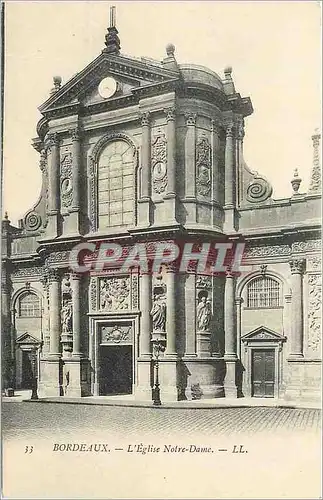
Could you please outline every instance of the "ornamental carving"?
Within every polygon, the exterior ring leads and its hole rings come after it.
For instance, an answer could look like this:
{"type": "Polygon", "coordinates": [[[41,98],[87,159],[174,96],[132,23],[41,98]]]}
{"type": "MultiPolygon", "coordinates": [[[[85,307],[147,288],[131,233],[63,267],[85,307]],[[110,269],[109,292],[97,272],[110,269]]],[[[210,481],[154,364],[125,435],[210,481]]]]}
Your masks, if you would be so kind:
{"type": "Polygon", "coordinates": [[[61,202],[63,208],[67,208],[71,206],[72,202],[73,189],[72,184],[72,153],[69,151],[67,151],[62,155],[60,168],[61,188],[61,202]]]}
{"type": "Polygon", "coordinates": [[[41,267],[33,267],[31,268],[22,268],[14,270],[12,274],[12,278],[16,279],[20,279],[28,277],[29,278],[37,278],[42,275],[43,268],[41,267]]]}
{"type": "Polygon", "coordinates": [[[152,168],[153,188],[156,193],[160,194],[164,192],[166,188],[168,180],[167,179],[167,143],[164,134],[159,134],[154,140],[152,144],[152,168]]]}
{"type": "Polygon", "coordinates": [[[138,275],[133,275],[132,278],[132,288],[131,297],[132,309],[138,309],[139,307],[138,290],[139,284],[139,280],[138,275]]]}
{"type": "Polygon", "coordinates": [[[248,202],[253,203],[258,203],[266,201],[272,194],[272,187],[267,180],[259,176],[255,176],[253,181],[248,185],[246,193],[246,198],[248,202]]]}
{"type": "Polygon", "coordinates": [[[40,227],[42,223],[42,221],[41,217],[36,211],[32,210],[31,211],[27,213],[24,219],[24,226],[27,231],[37,231],[40,227]]]}
{"type": "Polygon", "coordinates": [[[291,274],[299,274],[303,273],[305,265],[305,263],[304,259],[294,259],[289,262],[291,271],[291,274]]]}
{"type": "Polygon", "coordinates": [[[60,263],[64,263],[68,264],[70,251],[62,251],[60,252],[52,252],[48,257],[46,260],[46,264],[48,265],[60,263]]]}
{"type": "Polygon", "coordinates": [[[150,114],[149,112],[145,112],[141,114],[140,117],[141,126],[149,126],[150,122],[150,114]]]}
{"type": "Polygon", "coordinates": [[[132,328],[129,326],[120,326],[116,325],[114,326],[103,326],[101,332],[101,339],[102,343],[111,343],[115,344],[124,343],[132,343],[132,328]]]}
{"type": "Polygon", "coordinates": [[[291,254],[291,250],[289,246],[287,245],[273,245],[269,246],[253,247],[248,247],[245,251],[244,257],[247,258],[270,257],[273,256],[278,256],[289,255],[291,254]]]}
{"type": "Polygon", "coordinates": [[[90,287],[90,298],[91,308],[92,310],[96,310],[97,308],[97,278],[91,278],[90,287]]]}
{"type": "Polygon", "coordinates": [[[126,277],[117,277],[101,278],[99,282],[100,304],[100,310],[111,311],[130,310],[130,276],[126,277]]]}
{"type": "Polygon", "coordinates": [[[308,310],[308,329],[309,333],[308,340],[308,347],[315,351],[319,351],[321,343],[321,322],[322,312],[321,308],[322,300],[322,290],[321,275],[317,274],[308,276],[309,297],[308,310]]]}
{"type": "Polygon", "coordinates": [[[199,288],[208,289],[212,289],[212,278],[209,276],[198,276],[196,280],[196,287],[199,288]]]}
{"type": "Polygon", "coordinates": [[[313,165],[311,175],[310,186],[308,191],[310,194],[315,193],[321,193],[321,172],[319,155],[320,143],[320,135],[321,134],[317,133],[312,136],[313,146],[313,165]]]}
{"type": "Polygon", "coordinates": [[[320,270],[321,268],[321,257],[319,256],[314,256],[307,259],[307,270],[320,270]]]}
{"type": "Polygon", "coordinates": [[[189,126],[195,126],[197,117],[196,113],[186,113],[185,115],[186,125],[189,126]]]}
{"type": "Polygon", "coordinates": [[[175,108],[167,108],[169,109],[164,109],[165,115],[166,113],[166,118],[167,122],[170,121],[174,121],[176,117],[176,112],[175,108]]]}
{"type": "Polygon", "coordinates": [[[321,249],[321,241],[319,240],[309,240],[305,241],[300,241],[292,243],[292,252],[300,252],[315,251],[320,251],[321,249]]]}
{"type": "Polygon", "coordinates": [[[211,146],[208,139],[206,137],[202,137],[197,144],[196,149],[196,181],[197,193],[202,196],[209,196],[211,191],[211,146]]]}

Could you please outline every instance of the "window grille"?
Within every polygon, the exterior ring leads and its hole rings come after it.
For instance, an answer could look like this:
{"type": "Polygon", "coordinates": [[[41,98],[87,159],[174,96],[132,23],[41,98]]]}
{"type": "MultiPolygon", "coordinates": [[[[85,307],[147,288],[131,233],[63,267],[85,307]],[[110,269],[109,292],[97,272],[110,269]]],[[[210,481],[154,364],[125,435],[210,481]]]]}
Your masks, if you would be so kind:
{"type": "Polygon", "coordinates": [[[273,279],[269,277],[260,277],[253,280],[249,285],[247,291],[247,306],[251,308],[263,308],[270,307],[274,308],[280,306],[280,287],[278,282],[273,279]]]}
{"type": "Polygon", "coordinates": [[[107,144],[100,156],[98,164],[98,214],[99,228],[104,228],[118,226],[128,226],[133,224],[134,220],[134,165],[133,148],[126,142],[121,140],[117,140],[107,144]]]}
{"type": "Polygon", "coordinates": [[[20,298],[19,305],[19,316],[22,317],[39,317],[41,316],[40,307],[40,301],[38,297],[33,293],[29,293],[24,295],[20,298]]]}

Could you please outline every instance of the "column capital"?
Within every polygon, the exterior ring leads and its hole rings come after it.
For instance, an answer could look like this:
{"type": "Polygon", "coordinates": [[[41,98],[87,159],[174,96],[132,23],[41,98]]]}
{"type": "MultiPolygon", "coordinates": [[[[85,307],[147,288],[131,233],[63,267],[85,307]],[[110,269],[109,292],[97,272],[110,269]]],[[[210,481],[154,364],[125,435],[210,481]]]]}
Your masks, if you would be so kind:
{"type": "Polygon", "coordinates": [[[58,146],[60,142],[60,138],[58,133],[56,132],[52,132],[54,133],[49,133],[47,136],[48,139],[47,144],[49,148],[53,147],[54,146],[58,146]]]}
{"type": "Polygon", "coordinates": [[[81,280],[83,275],[82,273],[72,272],[70,274],[70,279],[74,281],[79,281],[81,280]]]}
{"type": "Polygon", "coordinates": [[[55,268],[49,268],[48,271],[48,276],[49,282],[59,282],[61,279],[61,273],[59,269],[55,268]]]}
{"type": "Polygon", "coordinates": [[[305,259],[293,259],[289,261],[291,272],[291,274],[303,274],[305,267],[305,259]]]}
{"type": "Polygon", "coordinates": [[[188,112],[190,113],[185,113],[185,117],[186,125],[189,126],[194,126],[196,125],[196,121],[197,115],[196,113],[192,113],[188,112]]]}
{"type": "Polygon", "coordinates": [[[231,122],[225,125],[226,138],[227,137],[228,139],[228,137],[232,138],[234,136],[235,128],[234,123],[231,122]]]}
{"type": "Polygon", "coordinates": [[[235,275],[232,271],[232,270],[228,268],[229,269],[226,269],[225,273],[226,279],[228,278],[232,279],[236,276],[235,275]]]}
{"type": "Polygon", "coordinates": [[[69,133],[72,139],[72,141],[79,141],[81,136],[81,132],[79,128],[80,127],[74,127],[76,128],[71,128],[69,131],[69,133]]]}
{"type": "Polygon", "coordinates": [[[144,127],[148,127],[150,124],[151,115],[149,111],[148,112],[144,112],[140,114],[140,118],[141,126],[144,127]]]}
{"type": "Polygon", "coordinates": [[[177,266],[175,262],[174,262],[167,264],[166,269],[166,273],[176,273],[177,271],[177,266]]]}
{"type": "Polygon", "coordinates": [[[237,138],[242,141],[245,135],[244,126],[244,119],[242,118],[238,120],[237,120],[236,124],[237,138]]]}
{"type": "Polygon", "coordinates": [[[164,111],[165,115],[166,113],[166,118],[167,122],[171,121],[175,121],[176,115],[176,109],[173,107],[169,108],[165,108],[164,111]]]}

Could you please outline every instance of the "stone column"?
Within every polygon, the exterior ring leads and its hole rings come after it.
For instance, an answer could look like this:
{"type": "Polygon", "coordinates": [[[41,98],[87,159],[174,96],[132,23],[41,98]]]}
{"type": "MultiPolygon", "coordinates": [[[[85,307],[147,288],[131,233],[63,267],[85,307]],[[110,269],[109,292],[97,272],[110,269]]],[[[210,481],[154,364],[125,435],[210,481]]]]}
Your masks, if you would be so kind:
{"type": "Polygon", "coordinates": [[[242,193],[243,187],[242,180],[243,182],[242,175],[242,164],[241,164],[243,156],[243,141],[245,133],[244,130],[244,119],[241,117],[237,125],[237,130],[236,153],[236,166],[237,164],[236,173],[237,177],[235,182],[236,190],[236,202],[237,206],[240,202],[240,197],[242,193]]]}
{"type": "Polygon", "coordinates": [[[150,225],[151,209],[150,201],[151,193],[151,137],[150,114],[148,111],[141,114],[142,139],[141,148],[141,192],[138,201],[138,221],[139,225],[148,226],[150,225]]]}
{"type": "Polygon", "coordinates": [[[81,157],[80,134],[78,128],[71,130],[71,134],[73,143],[72,156],[72,179],[73,193],[72,208],[79,210],[80,208],[80,187],[81,165],[81,157]]]}
{"type": "Polygon", "coordinates": [[[150,119],[149,112],[146,112],[141,115],[142,136],[141,157],[142,175],[141,198],[149,198],[151,191],[151,140],[150,119]]]}
{"type": "Polygon", "coordinates": [[[60,396],[62,393],[61,366],[60,342],[61,324],[60,312],[61,308],[61,277],[58,270],[50,268],[48,272],[49,304],[49,327],[50,331],[49,346],[49,350],[46,354],[40,361],[39,397],[45,397],[60,396]]]}
{"type": "Polygon", "coordinates": [[[172,268],[172,266],[168,266],[167,271],[167,289],[166,312],[166,327],[167,341],[165,355],[168,356],[176,356],[176,291],[176,280],[175,269],[172,268]]]}
{"type": "Polygon", "coordinates": [[[51,151],[48,172],[48,218],[47,233],[54,238],[58,233],[58,218],[60,203],[60,157],[59,138],[57,133],[49,134],[48,150],[51,151]]]}
{"type": "Polygon", "coordinates": [[[151,354],[151,330],[152,330],[150,313],[151,309],[151,298],[152,292],[151,279],[151,275],[148,273],[143,273],[140,277],[140,296],[141,318],[140,343],[140,357],[146,357],[150,358],[151,354]]]}
{"type": "Polygon", "coordinates": [[[47,273],[45,272],[41,278],[41,282],[43,286],[43,311],[42,324],[43,336],[42,357],[46,357],[49,351],[50,330],[49,319],[49,303],[48,305],[49,297],[49,279],[47,273]]]}
{"type": "Polygon", "coordinates": [[[212,119],[211,143],[212,151],[212,167],[213,173],[212,180],[213,178],[212,195],[212,200],[218,202],[220,197],[220,183],[219,160],[219,144],[220,142],[219,137],[218,124],[212,119]]]}
{"type": "Polygon", "coordinates": [[[191,198],[195,199],[196,195],[196,179],[195,160],[196,138],[196,114],[192,113],[185,114],[187,129],[185,143],[185,199],[189,199],[191,198]]]}
{"type": "Polygon", "coordinates": [[[73,346],[72,356],[64,360],[63,375],[63,385],[64,395],[68,397],[78,397],[85,396],[90,394],[90,389],[88,373],[89,365],[88,359],[84,355],[82,351],[82,342],[81,317],[82,313],[81,306],[81,297],[82,275],[75,273],[71,273],[70,277],[71,281],[72,311],[73,346]]]}
{"type": "Polygon", "coordinates": [[[225,159],[225,226],[225,231],[234,231],[234,219],[235,197],[235,165],[234,142],[234,128],[233,124],[229,124],[226,129],[226,136],[225,159]]]}
{"type": "Polygon", "coordinates": [[[224,324],[225,328],[225,350],[224,359],[226,362],[226,373],[224,385],[225,393],[226,397],[237,398],[236,375],[236,363],[237,359],[236,348],[235,313],[236,315],[235,306],[235,279],[232,273],[229,270],[226,274],[224,302],[225,312],[224,324]]]}
{"type": "Polygon", "coordinates": [[[81,275],[76,273],[72,273],[71,276],[72,302],[72,308],[73,342],[73,346],[72,357],[78,358],[82,356],[81,343],[81,295],[80,291],[81,279],[81,275]]]}
{"type": "Polygon", "coordinates": [[[165,110],[167,123],[167,170],[168,174],[167,195],[170,196],[176,196],[176,126],[175,122],[176,118],[175,110],[174,108],[170,108],[165,110]]]}
{"type": "Polygon", "coordinates": [[[292,277],[292,300],[291,304],[292,316],[292,320],[291,351],[289,356],[292,358],[303,358],[303,283],[304,259],[295,259],[290,261],[290,265],[292,277]]]}
{"type": "Polygon", "coordinates": [[[50,269],[49,278],[49,302],[50,324],[50,334],[49,355],[52,357],[60,357],[60,344],[61,322],[60,314],[61,308],[61,278],[58,270],[54,269],[50,269]]]}

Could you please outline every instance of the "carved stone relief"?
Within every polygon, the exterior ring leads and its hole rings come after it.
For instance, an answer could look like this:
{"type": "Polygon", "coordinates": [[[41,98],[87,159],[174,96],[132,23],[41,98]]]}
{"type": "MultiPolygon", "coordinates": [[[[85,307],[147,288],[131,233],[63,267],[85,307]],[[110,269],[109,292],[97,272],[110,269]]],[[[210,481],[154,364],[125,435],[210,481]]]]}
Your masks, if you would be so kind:
{"type": "Polygon", "coordinates": [[[73,190],[72,181],[72,154],[69,150],[65,150],[61,157],[60,171],[61,185],[60,187],[61,191],[61,200],[62,208],[69,208],[72,203],[73,190]]]}
{"type": "Polygon", "coordinates": [[[315,351],[319,352],[321,343],[321,327],[322,309],[322,289],[321,276],[318,274],[313,274],[308,277],[309,294],[308,313],[308,326],[309,332],[308,343],[308,347],[315,351]]]}
{"type": "Polygon", "coordinates": [[[211,146],[208,139],[206,137],[202,137],[197,144],[196,149],[196,186],[198,195],[206,197],[210,197],[211,189],[211,146]]]}
{"type": "Polygon", "coordinates": [[[168,180],[167,179],[167,144],[166,139],[164,134],[161,134],[154,138],[152,145],[152,170],[153,188],[156,193],[160,194],[164,192],[166,188],[168,180]]]}
{"type": "Polygon", "coordinates": [[[110,277],[108,278],[100,278],[99,283],[99,292],[100,290],[99,304],[100,310],[112,311],[129,310],[130,308],[130,277],[110,277]]]}
{"type": "Polygon", "coordinates": [[[123,343],[132,343],[132,339],[133,335],[132,328],[131,326],[116,325],[112,326],[103,326],[101,332],[101,342],[104,343],[118,344],[123,343]]]}

